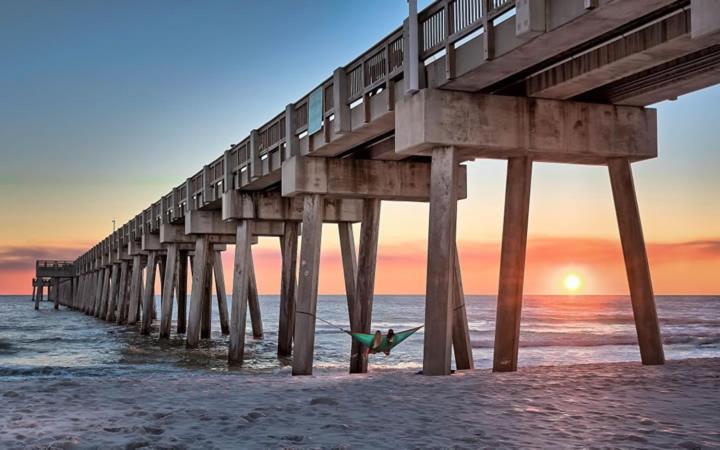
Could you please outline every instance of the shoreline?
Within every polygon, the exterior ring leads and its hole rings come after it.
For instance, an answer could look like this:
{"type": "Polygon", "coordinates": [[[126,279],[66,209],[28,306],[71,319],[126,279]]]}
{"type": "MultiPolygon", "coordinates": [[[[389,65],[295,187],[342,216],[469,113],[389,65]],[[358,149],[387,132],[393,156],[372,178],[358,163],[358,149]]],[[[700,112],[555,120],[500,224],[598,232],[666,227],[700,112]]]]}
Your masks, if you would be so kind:
{"type": "Polygon", "coordinates": [[[6,448],[40,447],[59,448],[289,448],[487,447],[584,447],[595,445],[629,448],[652,447],[697,448],[720,447],[720,358],[670,360],[665,366],[643,366],[638,363],[615,363],[525,367],[514,373],[492,373],[487,368],[461,372],[449,377],[425,377],[403,370],[381,370],[364,375],[324,374],[307,377],[256,376],[226,373],[153,374],[146,376],[40,378],[25,380],[3,380],[4,413],[0,419],[0,446],[6,448]]]}

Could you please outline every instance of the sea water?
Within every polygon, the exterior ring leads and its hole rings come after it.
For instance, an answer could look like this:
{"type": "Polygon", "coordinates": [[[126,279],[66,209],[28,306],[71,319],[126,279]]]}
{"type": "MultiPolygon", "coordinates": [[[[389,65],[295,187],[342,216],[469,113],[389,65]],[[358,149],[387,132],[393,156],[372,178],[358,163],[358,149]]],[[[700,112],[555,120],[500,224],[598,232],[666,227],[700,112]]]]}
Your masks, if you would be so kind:
{"type": "MultiPolygon", "coordinates": [[[[262,340],[253,339],[248,317],[245,363],[240,369],[228,369],[226,362],[228,338],[220,333],[217,305],[213,303],[212,339],[202,341],[198,350],[185,350],[183,335],[173,334],[170,340],[159,340],[156,323],[151,336],[140,336],[136,327],[119,326],[64,308],[55,311],[51,303],[42,302],[39,311],[35,311],[29,296],[0,296],[0,377],[101,376],[184,371],[223,372],[230,370],[243,374],[289,374],[291,360],[276,358],[279,296],[260,296],[264,335],[262,340]]],[[[630,301],[627,296],[526,296],[523,305],[519,357],[519,366],[553,365],[640,360],[630,301]]],[[[658,296],[656,300],[666,358],[720,357],[720,296],[658,296]]],[[[492,296],[466,296],[466,306],[476,368],[491,368],[496,298],[492,296]]],[[[421,325],[424,318],[424,296],[386,296],[378,295],[373,302],[373,329],[400,331],[421,325]]],[[[315,374],[346,371],[349,363],[350,338],[333,326],[318,321],[316,327],[315,350],[315,374]]],[[[421,369],[424,334],[422,329],[387,355],[370,355],[370,370],[401,370],[416,371],[421,369]]],[[[347,302],[344,296],[319,296],[317,316],[341,328],[348,328],[347,302]]]]}

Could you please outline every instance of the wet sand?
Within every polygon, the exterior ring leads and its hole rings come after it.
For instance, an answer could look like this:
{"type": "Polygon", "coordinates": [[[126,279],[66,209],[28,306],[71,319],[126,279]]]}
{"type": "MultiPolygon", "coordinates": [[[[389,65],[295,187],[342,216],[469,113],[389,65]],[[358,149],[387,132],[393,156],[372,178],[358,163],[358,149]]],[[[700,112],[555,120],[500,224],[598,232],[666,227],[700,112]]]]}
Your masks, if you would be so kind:
{"type": "Polygon", "coordinates": [[[516,373],[494,374],[487,370],[459,373],[451,377],[425,377],[397,370],[358,376],[324,374],[315,377],[257,376],[226,374],[157,375],[131,378],[109,377],[52,378],[1,382],[0,448],[440,448],[585,447],[638,448],[720,448],[720,358],[668,362],[665,366],[644,367],[636,363],[625,363],[525,368],[516,373]]]}

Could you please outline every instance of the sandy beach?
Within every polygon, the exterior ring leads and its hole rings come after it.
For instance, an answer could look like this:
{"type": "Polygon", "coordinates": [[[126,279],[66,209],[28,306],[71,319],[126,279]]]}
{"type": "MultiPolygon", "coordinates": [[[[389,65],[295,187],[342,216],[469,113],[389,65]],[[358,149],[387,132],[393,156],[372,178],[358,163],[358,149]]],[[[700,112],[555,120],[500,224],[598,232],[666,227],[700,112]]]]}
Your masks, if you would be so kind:
{"type": "Polygon", "coordinates": [[[3,381],[0,423],[0,448],[477,448],[599,447],[620,448],[720,448],[720,358],[668,362],[665,366],[644,367],[636,363],[624,363],[525,368],[516,373],[494,374],[487,370],[477,370],[440,378],[422,377],[406,371],[393,370],[357,376],[327,374],[311,377],[192,374],[184,376],[157,376],[126,378],[55,378],[26,381],[3,381]]]}

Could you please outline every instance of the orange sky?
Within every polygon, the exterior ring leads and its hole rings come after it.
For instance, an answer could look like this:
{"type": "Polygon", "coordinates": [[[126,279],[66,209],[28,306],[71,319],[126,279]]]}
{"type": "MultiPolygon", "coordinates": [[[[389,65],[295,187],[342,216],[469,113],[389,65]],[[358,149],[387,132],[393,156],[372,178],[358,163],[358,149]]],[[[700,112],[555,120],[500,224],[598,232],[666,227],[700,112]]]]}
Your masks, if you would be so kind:
{"type": "MultiPolygon", "coordinates": [[[[535,236],[529,240],[528,248],[525,292],[529,294],[564,293],[562,280],[569,273],[577,273],[584,283],[579,293],[589,294],[628,293],[620,245],[617,241],[608,239],[573,237],[564,238],[535,236]]],[[[657,294],[703,294],[720,293],[720,240],[668,243],[649,242],[648,249],[655,290],[657,294]]],[[[376,292],[386,294],[423,294],[425,289],[426,245],[424,241],[408,241],[382,245],[379,250],[376,281],[376,292]]],[[[467,294],[493,294],[497,292],[499,252],[499,242],[459,241],[460,255],[465,289],[467,294]]],[[[37,254],[57,258],[71,255],[80,249],[56,247],[37,250],[15,248],[15,256],[9,259],[7,250],[1,255],[0,285],[4,294],[29,294],[33,269],[29,266],[37,254]]],[[[266,238],[253,249],[260,292],[275,295],[279,290],[279,249],[276,241],[266,238]]],[[[320,293],[344,293],[340,255],[336,244],[337,238],[335,230],[326,229],[321,268],[320,293]]],[[[233,248],[224,253],[225,272],[229,289],[231,282],[233,248]]]]}

